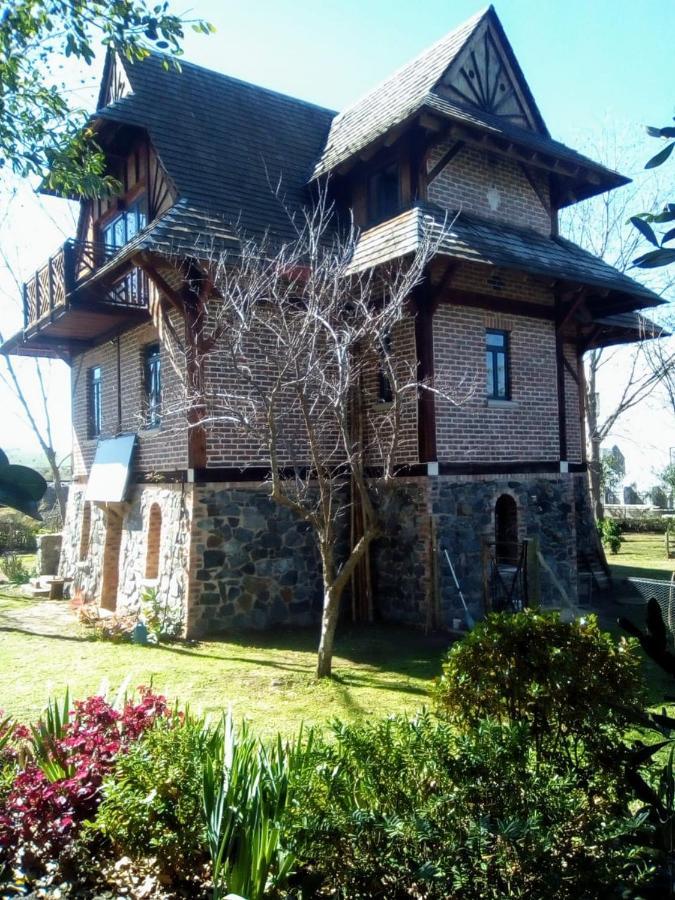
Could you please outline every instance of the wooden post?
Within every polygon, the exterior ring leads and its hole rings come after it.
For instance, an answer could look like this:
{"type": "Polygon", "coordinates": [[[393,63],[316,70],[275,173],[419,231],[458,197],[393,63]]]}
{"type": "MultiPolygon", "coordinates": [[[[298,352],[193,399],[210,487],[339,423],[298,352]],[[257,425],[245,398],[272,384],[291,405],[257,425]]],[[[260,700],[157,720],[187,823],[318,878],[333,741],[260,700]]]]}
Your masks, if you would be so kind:
{"type": "Polygon", "coordinates": [[[484,536],[481,540],[481,568],[483,592],[483,601],[485,612],[488,613],[492,611],[492,605],[490,593],[489,571],[490,563],[490,550],[488,541],[484,536]]]}
{"type": "Polygon", "coordinates": [[[535,609],[539,609],[541,605],[541,586],[539,556],[539,550],[540,544],[538,536],[535,536],[527,540],[527,581],[528,603],[529,607],[535,609]]]}

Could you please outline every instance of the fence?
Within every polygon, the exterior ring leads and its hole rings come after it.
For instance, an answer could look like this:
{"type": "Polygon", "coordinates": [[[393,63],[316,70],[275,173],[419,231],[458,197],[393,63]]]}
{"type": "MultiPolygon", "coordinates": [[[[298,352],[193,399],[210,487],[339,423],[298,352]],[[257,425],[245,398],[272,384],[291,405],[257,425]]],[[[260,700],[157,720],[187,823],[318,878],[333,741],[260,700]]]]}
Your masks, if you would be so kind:
{"type": "Polygon", "coordinates": [[[626,596],[635,601],[641,601],[646,605],[649,599],[655,598],[660,606],[664,622],[669,631],[671,639],[675,639],[675,572],[669,581],[657,579],[647,579],[630,577],[626,579],[626,596]]]}

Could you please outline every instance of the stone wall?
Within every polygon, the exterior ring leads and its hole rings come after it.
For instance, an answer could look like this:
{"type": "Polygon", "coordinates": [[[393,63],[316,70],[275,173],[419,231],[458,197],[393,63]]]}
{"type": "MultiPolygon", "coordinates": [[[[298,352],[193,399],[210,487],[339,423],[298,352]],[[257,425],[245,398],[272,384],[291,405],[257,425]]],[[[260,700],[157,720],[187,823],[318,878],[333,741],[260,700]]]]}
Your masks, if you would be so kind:
{"type": "MultiPolygon", "coordinates": [[[[482,540],[495,541],[495,503],[503,493],[515,498],[518,509],[518,539],[538,537],[541,553],[574,604],[577,594],[576,535],[575,518],[574,476],[514,476],[495,478],[463,478],[439,477],[433,487],[433,511],[437,523],[439,563],[440,609],[441,624],[448,627],[454,617],[463,618],[462,605],[442,550],[447,549],[468,605],[475,617],[484,614],[483,566],[481,556],[482,540]]],[[[541,571],[541,596],[543,605],[559,606],[559,595],[546,571],[541,571]]]]}
{"type": "Polygon", "coordinates": [[[230,629],[264,629],[279,625],[308,625],[319,621],[322,607],[322,585],[320,560],[312,530],[290,512],[270,499],[268,487],[207,484],[195,488],[194,523],[191,562],[191,598],[187,626],[189,635],[194,636],[230,629]]]}
{"type": "Polygon", "coordinates": [[[184,630],[187,600],[192,487],[179,485],[133,486],[128,504],[90,504],[89,512],[85,513],[85,487],[75,485],[70,493],[60,564],[60,574],[73,579],[71,593],[86,602],[100,603],[108,516],[122,516],[122,527],[118,566],[119,578],[115,611],[124,614],[138,612],[143,588],[156,588],[159,605],[167,630],[176,629],[184,630]],[[159,539],[154,549],[158,554],[158,577],[146,579],[148,542],[153,507],[161,512],[159,539]]]}
{"type": "Polygon", "coordinates": [[[379,504],[383,527],[383,536],[373,543],[371,550],[372,575],[376,618],[382,621],[421,626],[425,626],[433,616],[430,606],[432,594],[431,575],[431,520],[428,499],[428,487],[426,478],[411,479],[397,483],[391,491],[379,504]]]}

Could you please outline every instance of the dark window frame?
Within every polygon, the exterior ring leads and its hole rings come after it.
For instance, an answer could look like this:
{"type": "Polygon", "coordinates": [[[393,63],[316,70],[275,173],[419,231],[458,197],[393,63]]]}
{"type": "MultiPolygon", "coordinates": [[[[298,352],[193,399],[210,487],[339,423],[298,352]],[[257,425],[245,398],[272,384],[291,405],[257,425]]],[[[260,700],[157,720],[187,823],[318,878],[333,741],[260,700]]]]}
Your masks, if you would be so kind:
{"type": "Polygon", "coordinates": [[[510,338],[509,332],[505,330],[488,328],[485,334],[486,372],[486,387],[487,399],[506,402],[512,400],[511,389],[511,361],[510,338]],[[501,356],[504,361],[504,389],[500,392],[499,377],[499,360],[501,356]],[[489,340],[490,335],[504,338],[502,347],[490,345],[489,340]],[[487,381],[491,368],[492,384],[488,386],[487,381]],[[489,358],[491,362],[491,367],[488,363],[489,358]]]}
{"type": "Polygon", "coordinates": [[[105,259],[109,259],[114,256],[141,231],[148,225],[148,219],[146,197],[145,193],[141,193],[123,205],[116,213],[99,226],[100,241],[105,259]],[[122,234],[120,242],[114,237],[116,227],[121,227],[122,234]],[[107,234],[113,235],[111,242],[106,239],[107,234]]]}
{"type": "Polygon", "coordinates": [[[367,181],[367,208],[369,225],[374,225],[394,217],[400,213],[402,209],[401,168],[398,160],[391,160],[378,168],[369,175],[367,181]],[[396,194],[387,195],[387,191],[393,187],[396,194]]]}
{"type": "Polygon", "coordinates": [[[145,427],[149,429],[160,427],[162,414],[161,350],[159,342],[154,342],[143,347],[142,355],[145,427]]]}
{"type": "Polygon", "coordinates": [[[87,431],[89,439],[94,439],[100,437],[102,430],[102,367],[99,365],[88,368],[87,375],[87,431]]]}

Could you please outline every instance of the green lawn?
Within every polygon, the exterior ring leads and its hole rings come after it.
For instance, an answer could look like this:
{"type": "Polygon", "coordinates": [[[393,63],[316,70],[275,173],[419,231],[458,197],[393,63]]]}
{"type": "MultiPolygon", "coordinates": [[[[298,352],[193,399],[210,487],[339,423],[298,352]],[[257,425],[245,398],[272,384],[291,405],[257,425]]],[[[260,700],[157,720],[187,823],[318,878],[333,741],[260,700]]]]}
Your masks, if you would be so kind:
{"type": "Polygon", "coordinates": [[[667,559],[665,553],[665,540],[663,534],[642,533],[624,533],[624,541],[618,554],[614,555],[608,553],[608,561],[615,579],[630,577],[655,578],[659,579],[668,578],[675,569],[675,559],[667,559]]]}
{"type": "Polygon", "coordinates": [[[441,657],[449,642],[401,628],[367,627],[343,629],[338,638],[333,681],[317,683],[313,674],[318,633],[313,630],[276,631],[268,634],[255,633],[202,642],[197,645],[180,644],[144,647],[93,640],[76,625],[53,635],[35,635],[16,625],[16,613],[23,615],[36,604],[0,588],[0,707],[24,720],[38,714],[49,695],[61,693],[67,684],[77,698],[99,690],[102,681],[107,681],[113,691],[128,677],[130,687],[152,683],[157,690],[203,711],[217,715],[231,704],[235,717],[248,717],[261,735],[293,731],[300,723],[323,724],[334,717],[350,720],[415,710],[426,703],[430,680],[439,672],[441,657]]]}

